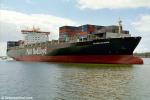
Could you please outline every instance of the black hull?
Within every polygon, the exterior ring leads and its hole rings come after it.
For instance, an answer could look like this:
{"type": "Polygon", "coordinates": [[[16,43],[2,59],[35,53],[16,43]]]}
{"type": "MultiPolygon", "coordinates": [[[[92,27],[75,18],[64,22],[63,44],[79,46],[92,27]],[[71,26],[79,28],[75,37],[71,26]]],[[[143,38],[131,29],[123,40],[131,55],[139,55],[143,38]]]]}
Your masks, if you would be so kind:
{"type": "MultiPolygon", "coordinates": [[[[72,43],[68,44],[69,46],[65,48],[60,48],[62,47],[52,50],[49,51],[47,55],[50,56],[69,55],[132,55],[134,50],[140,41],[141,39],[141,37],[126,37],[122,38],[117,38],[103,39],[95,40],[91,41],[81,42],[72,43]]],[[[60,45],[62,44],[57,44],[60,45]]]]}
{"type": "Polygon", "coordinates": [[[92,63],[111,64],[143,64],[143,60],[137,57],[135,57],[132,55],[134,50],[140,41],[141,39],[141,37],[128,37],[124,38],[120,38],[102,39],[96,40],[83,42],[69,43],[64,43],[50,44],[52,43],[44,44],[39,46],[33,45],[28,47],[18,48],[12,48],[7,50],[7,55],[12,58],[18,61],[31,61],[50,62],[59,62],[78,63],[92,63]]]}
{"type": "Polygon", "coordinates": [[[10,57],[24,56],[29,55],[38,55],[53,56],[57,56],[80,55],[132,55],[134,50],[137,46],[141,39],[141,37],[127,37],[123,38],[117,38],[103,39],[99,39],[91,41],[80,42],[68,43],[61,43],[51,44],[51,43],[40,45],[34,45],[26,47],[22,47],[18,48],[15,47],[7,50],[7,55],[10,57]]]}

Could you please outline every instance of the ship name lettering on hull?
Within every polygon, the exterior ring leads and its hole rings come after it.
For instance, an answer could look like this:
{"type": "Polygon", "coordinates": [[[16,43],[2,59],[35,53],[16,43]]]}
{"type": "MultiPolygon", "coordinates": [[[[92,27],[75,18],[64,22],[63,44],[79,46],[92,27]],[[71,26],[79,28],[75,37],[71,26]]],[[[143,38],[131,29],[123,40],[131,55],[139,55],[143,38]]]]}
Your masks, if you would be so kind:
{"type": "Polygon", "coordinates": [[[107,41],[105,42],[97,42],[92,44],[109,44],[111,42],[107,41]]]}

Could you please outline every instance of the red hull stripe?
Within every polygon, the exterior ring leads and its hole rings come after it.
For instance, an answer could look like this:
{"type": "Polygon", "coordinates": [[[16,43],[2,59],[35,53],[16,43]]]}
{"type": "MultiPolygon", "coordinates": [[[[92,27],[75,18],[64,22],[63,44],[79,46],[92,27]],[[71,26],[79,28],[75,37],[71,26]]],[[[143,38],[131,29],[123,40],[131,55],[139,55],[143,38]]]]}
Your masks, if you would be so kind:
{"type": "Polygon", "coordinates": [[[143,60],[141,58],[130,55],[88,55],[72,56],[47,56],[33,55],[29,55],[27,56],[19,56],[14,58],[15,60],[22,61],[31,61],[46,62],[59,62],[74,63],[93,63],[108,64],[143,64],[143,60]]]}

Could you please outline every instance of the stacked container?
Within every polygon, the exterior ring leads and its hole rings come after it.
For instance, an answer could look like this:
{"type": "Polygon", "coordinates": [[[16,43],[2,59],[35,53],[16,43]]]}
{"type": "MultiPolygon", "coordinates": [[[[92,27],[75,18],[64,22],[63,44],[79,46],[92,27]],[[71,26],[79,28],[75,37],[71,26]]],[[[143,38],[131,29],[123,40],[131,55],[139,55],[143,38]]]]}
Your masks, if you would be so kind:
{"type": "Polygon", "coordinates": [[[7,48],[18,46],[19,46],[19,42],[17,41],[8,41],[7,44],[7,48]]]}

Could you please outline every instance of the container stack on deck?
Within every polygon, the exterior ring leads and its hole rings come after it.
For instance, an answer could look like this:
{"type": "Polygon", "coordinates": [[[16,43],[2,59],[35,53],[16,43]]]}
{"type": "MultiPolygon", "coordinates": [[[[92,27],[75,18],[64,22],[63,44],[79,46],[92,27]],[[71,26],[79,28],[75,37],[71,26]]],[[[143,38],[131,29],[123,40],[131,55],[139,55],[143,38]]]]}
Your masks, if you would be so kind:
{"type": "Polygon", "coordinates": [[[78,27],[70,26],[64,26],[59,28],[59,40],[61,41],[65,41],[69,38],[76,38],[77,37],[82,38],[87,37],[88,34],[94,34],[96,31],[96,26],[95,25],[91,25],[87,24],[88,25],[83,25],[78,27]]]}
{"type": "Polygon", "coordinates": [[[18,46],[19,46],[20,43],[17,41],[8,41],[7,44],[7,48],[18,46]]]}
{"type": "MultiPolygon", "coordinates": [[[[73,38],[74,38],[78,37],[79,39],[81,38],[85,38],[89,35],[87,34],[99,34],[100,36],[100,33],[104,33],[108,32],[113,33],[119,33],[119,26],[111,25],[113,26],[103,26],[95,25],[85,24],[87,25],[78,26],[80,27],[70,26],[64,26],[59,28],[59,41],[69,41],[73,38]]],[[[125,34],[129,34],[129,31],[123,30],[122,29],[122,33],[125,34]]]]}

